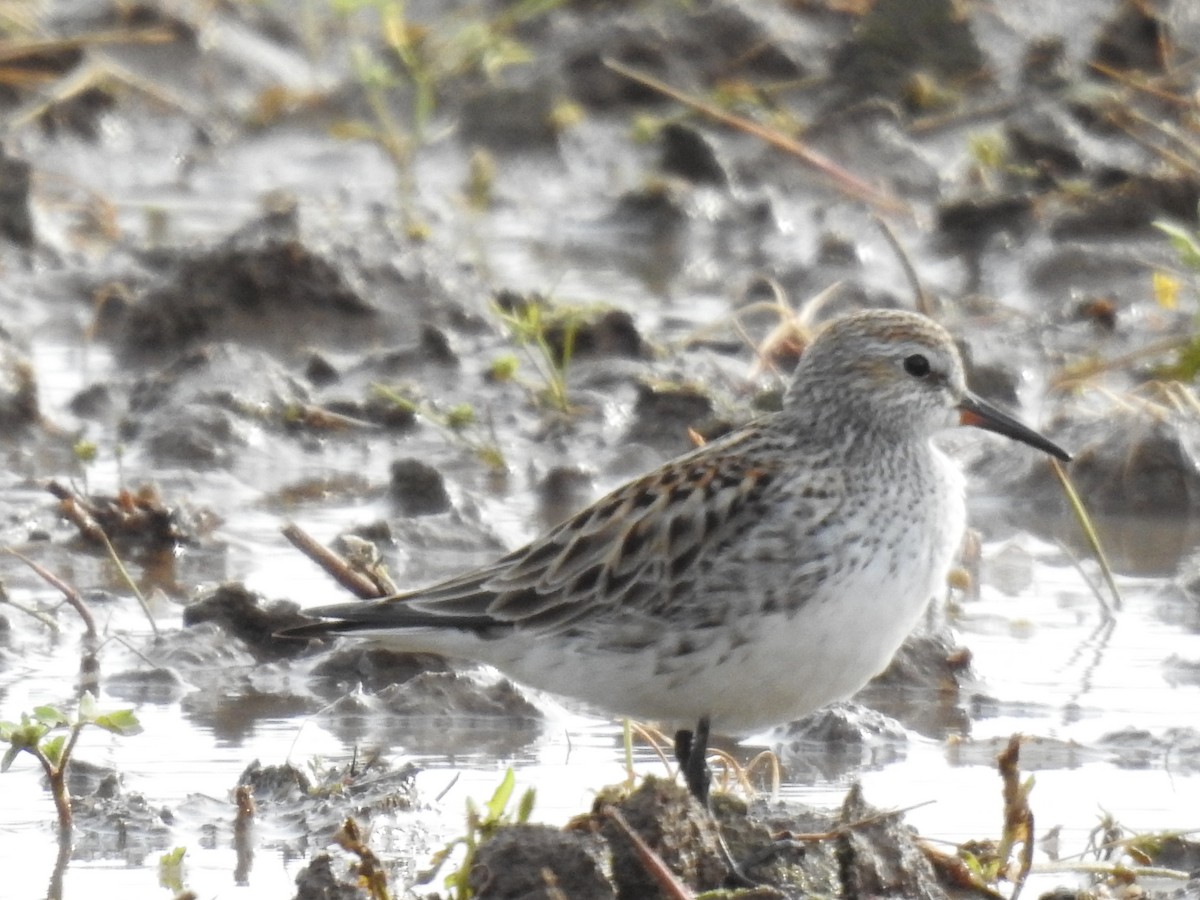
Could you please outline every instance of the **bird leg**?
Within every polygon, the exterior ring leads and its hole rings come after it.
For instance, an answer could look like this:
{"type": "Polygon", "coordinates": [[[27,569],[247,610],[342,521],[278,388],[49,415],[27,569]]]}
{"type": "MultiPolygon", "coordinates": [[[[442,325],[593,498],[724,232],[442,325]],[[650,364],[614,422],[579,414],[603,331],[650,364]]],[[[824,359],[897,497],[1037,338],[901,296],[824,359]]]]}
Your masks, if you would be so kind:
{"type": "MultiPolygon", "coordinates": [[[[675,735],[675,755],[686,784],[690,792],[712,816],[709,793],[711,781],[711,772],[706,760],[710,726],[709,716],[700,717],[695,731],[680,728],[675,735]]],[[[758,887],[759,883],[748,877],[732,856],[714,816],[714,824],[717,824],[716,835],[720,852],[729,870],[728,885],[735,887],[758,887]]]]}
{"type": "Polygon", "coordinates": [[[677,730],[675,737],[675,756],[689,791],[705,808],[709,806],[709,789],[711,782],[711,773],[706,760],[710,726],[710,721],[706,715],[700,719],[694,732],[686,729],[677,730]]]}

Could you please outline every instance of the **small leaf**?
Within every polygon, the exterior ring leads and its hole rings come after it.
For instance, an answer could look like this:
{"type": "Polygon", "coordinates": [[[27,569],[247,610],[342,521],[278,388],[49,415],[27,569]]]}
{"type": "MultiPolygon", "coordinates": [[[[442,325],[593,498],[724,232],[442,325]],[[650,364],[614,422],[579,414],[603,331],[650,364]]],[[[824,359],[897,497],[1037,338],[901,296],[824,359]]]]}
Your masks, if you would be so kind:
{"type": "Polygon", "coordinates": [[[159,860],[158,867],[158,877],[160,886],[168,889],[177,894],[182,893],[184,889],[183,880],[183,864],[186,847],[180,846],[162,855],[159,860]]]}
{"type": "Polygon", "coordinates": [[[89,691],[85,691],[79,701],[77,721],[81,723],[89,723],[93,722],[97,714],[96,705],[96,697],[89,691]]]}
{"type": "Polygon", "coordinates": [[[0,762],[0,773],[7,772],[15,758],[24,748],[16,745],[13,745],[8,748],[0,762]]]}
{"type": "Polygon", "coordinates": [[[97,715],[94,719],[94,724],[110,732],[123,736],[131,736],[139,734],[144,730],[133,711],[129,709],[125,709],[97,715]]]}
{"type": "Polygon", "coordinates": [[[982,882],[984,878],[982,866],[977,856],[969,851],[960,848],[959,853],[962,860],[968,871],[982,882]]]}
{"type": "Polygon", "coordinates": [[[1183,263],[1192,268],[1200,269],[1200,244],[1197,234],[1172,223],[1160,220],[1154,222],[1153,226],[1168,236],[1170,242],[1183,263]]]}
{"type": "Polygon", "coordinates": [[[489,370],[489,377],[496,381],[508,381],[516,376],[519,366],[519,362],[516,356],[512,354],[505,354],[492,361],[489,370]]]}
{"type": "Polygon", "coordinates": [[[177,866],[182,862],[186,852],[186,846],[179,846],[163,854],[160,858],[159,865],[168,866],[177,866]]]}
{"type": "Polygon", "coordinates": [[[524,792],[519,803],[517,812],[516,821],[520,824],[526,823],[529,819],[532,813],[536,798],[536,789],[530,788],[524,792]]]}
{"type": "Polygon", "coordinates": [[[469,838],[479,826],[480,822],[480,814],[478,806],[472,797],[466,797],[466,825],[469,838]]]}
{"type": "Polygon", "coordinates": [[[66,739],[66,735],[59,734],[41,744],[40,748],[42,752],[52,764],[56,767],[60,766],[62,752],[66,739]]]}
{"type": "Polygon", "coordinates": [[[486,817],[483,824],[493,824],[499,822],[515,788],[515,774],[511,767],[506,770],[504,777],[492,797],[486,805],[486,817]]]}
{"type": "Polygon", "coordinates": [[[31,750],[37,746],[45,735],[51,730],[49,726],[30,720],[28,716],[23,713],[21,724],[12,728],[9,732],[7,739],[17,750],[27,749],[31,750]]]}
{"type": "Polygon", "coordinates": [[[54,727],[69,724],[70,720],[68,716],[56,707],[46,705],[35,707],[33,711],[33,718],[37,721],[49,727],[54,727]]]}
{"type": "Polygon", "coordinates": [[[486,444],[479,447],[477,451],[477,455],[481,462],[482,462],[495,472],[503,474],[507,472],[508,466],[502,450],[494,444],[486,444]]]}
{"type": "Polygon", "coordinates": [[[440,850],[433,853],[429,868],[417,872],[414,878],[414,883],[421,885],[429,883],[438,873],[454,850],[460,845],[466,842],[462,837],[453,839],[440,850]]]}
{"type": "Polygon", "coordinates": [[[1158,368],[1156,375],[1161,378],[1182,381],[1192,381],[1200,372],[1200,337],[1194,335],[1190,342],[1178,350],[1176,361],[1158,368]]]}
{"type": "Polygon", "coordinates": [[[461,403],[453,406],[447,411],[446,419],[447,425],[451,430],[457,431],[462,429],[473,423],[476,417],[474,409],[470,403],[461,403]]]}

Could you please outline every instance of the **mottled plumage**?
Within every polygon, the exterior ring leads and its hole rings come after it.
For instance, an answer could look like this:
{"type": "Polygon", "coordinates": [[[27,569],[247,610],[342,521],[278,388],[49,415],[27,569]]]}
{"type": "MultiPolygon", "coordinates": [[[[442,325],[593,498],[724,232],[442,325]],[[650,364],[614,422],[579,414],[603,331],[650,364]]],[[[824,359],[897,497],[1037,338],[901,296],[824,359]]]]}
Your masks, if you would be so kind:
{"type": "Polygon", "coordinates": [[[431,587],[377,601],[323,607],[307,611],[327,621],[302,632],[371,632],[397,648],[442,653],[489,663],[522,683],[589,702],[610,712],[680,725],[710,716],[715,731],[739,734],[795,718],[854,692],[885,667],[932,597],[941,591],[964,529],[963,481],[957,469],[930,441],[937,432],[960,422],[990,429],[1067,460],[1063,450],[966,392],[960,356],[947,332],[927,318],[900,311],[868,311],[830,322],[805,352],[784,397],[783,408],[613,491],[533,542],[493,563],[431,587]]]}

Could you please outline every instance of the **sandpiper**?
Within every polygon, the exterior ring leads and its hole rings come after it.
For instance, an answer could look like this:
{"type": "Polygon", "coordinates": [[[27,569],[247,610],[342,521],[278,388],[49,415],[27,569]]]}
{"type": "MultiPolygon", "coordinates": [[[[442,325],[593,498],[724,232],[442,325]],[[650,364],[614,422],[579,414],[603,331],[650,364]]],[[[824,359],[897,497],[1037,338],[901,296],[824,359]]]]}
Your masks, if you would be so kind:
{"type": "Polygon", "coordinates": [[[871,310],[834,319],[802,354],[780,409],[620,487],[527,545],[488,565],[438,584],[380,600],[319,607],[305,612],[326,621],[292,631],[300,635],[355,632],[379,636],[390,646],[482,661],[526,685],[586,701],[609,712],[677,726],[676,752],[692,792],[705,800],[709,779],[704,760],[708,730],[736,736],[792,720],[854,693],[886,666],[932,597],[942,592],[965,529],[964,478],[931,439],[956,423],[988,429],[1067,461],[1062,448],[967,391],[961,358],[949,333],[929,318],[903,311],[871,310]]]}

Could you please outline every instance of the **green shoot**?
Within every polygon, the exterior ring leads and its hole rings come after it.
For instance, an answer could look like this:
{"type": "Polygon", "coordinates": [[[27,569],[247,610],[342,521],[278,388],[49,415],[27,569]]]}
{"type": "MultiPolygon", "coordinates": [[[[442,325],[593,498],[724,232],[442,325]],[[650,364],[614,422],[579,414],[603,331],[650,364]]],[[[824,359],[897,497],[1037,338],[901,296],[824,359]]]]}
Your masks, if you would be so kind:
{"type": "Polygon", "coordinates": [[[498,473],[507,472],[507,462],[494,434],[490,433],[486,439],[479,437],[478,432],[482,427],[474,407],[467,403],[458,403],[443,412],[432,404],[415,400],[407,396],[399,389],[375,382],[370,389],[380,398],[420,417],[439,430],[451,441],[463,445],[491,470],[498,473]]]}
{"type": "Polygon", "coordinates": [[[187,847],[179,846],[161,856],[158,863],[158,878],[160,886],[170,890],[177,895],[184,891],[183,874],[183,864],[187,847]]]}
{"type": "MultiPolygon", "coordinates": [[[[494,303],[495,314],[524,353],[532,369],[539,374],[540,383],[523,383],[539,402],[558,412],[570,413],[572,408],[568,396],[566,376],[573,354],[578,331],[585,321],[586,311],[581,308],[561,307],[551,309],[535,298],[514,303],[509,310],[494,303]]],[[[504,364],[515,380],[516,362],[504,364]]]]}
{"type": "Polygon", "coordinates": [[[1200,231],[1187,229],[1170,222],[1160,220],[1154,222],[1153,226],[1167,236],[1181,263],[1191,269],[1200,272],[1200,231]]]}
{"type": "Polygon", "coordinates": [[[84,439],[79,439],[72,447],[73,454],[80,467],[84,488],[83,492],[88,494],[88,470],[90,465],[95,462],[98,454],[98,448],[94,442],[84,439]]]}
{"type": "Polygon", "coordinates": [[[131,709],[102,712],[97,708],[94,695],[85,691],[80,698],[76,716],[72,718],[58,708],[49,705],[36,707],[31,714],[22,714],[20,723],[0,721],[0,741],[9,745],[0,762],[0,773],[6,772],[20,753],[28,753],[38,761],[47,777],[58,815],[60,841],[69,841],[73,823],[70,797],[66,785],[67,771],[79,736],[85,727],[94,726],[121,736],[133,736],[143,729],[131,709]]]}
{"type": "Polygon", "coordinates": [[[510,767],[492,796],[481,808],[468,797],[466,817],[466,834],[456,838],[435,854],[430,868],[418,875],[417,884],[427,884],[436,876],[454,850],[460,846],[466,849],[460,865],[445,877],[444,884],[452,900],[468,900],[472,895],[469,882],[477,848],[504,826],[527,823],[531,815],[536,797],[535,789],[529,788],[522,794],[515,811],[509,812],[509,805],[515,790],[515,775],[510,767]]]}
{"type": "MultiPolygon", "coordinates": [[[[1181,266],[1191,272],[1193,293],[1200,293],[1200,229],[1191,229],[1169,222],[1160,220],[1153,223],[1154,227],[1167,236],[1181,266]]],[[[1160,367],[1156,375],[1161,378],[1184,382],[1194,381],[1200,373],[1200,327],[1194,327],[1188,341],[1178,350],[1175,358],[1170,364],[1160,367]]],[[[1164,308],[1176,308],[1180,283],[1179,277],[1156,271],[1153,275],[1154,295],[1164,308]]]]}
{"type": "MultiPolygon", "coordinates": [[[[370,138],[386,152],[398,174],[403,221],[407,235],[416,241],[428,237],[428,225],[415,216],[416,183],[414,167],[416,151],[425,144],[438,101],[452,78],[478,76],[491,80],[505,67],[528,63],[533,55],[512,35],[519,24],[543,15],[561,4],[562,0],[518,0],[491,20],[474,18],[456,24],[450,16],[427,24],[411,18],[406,0],[335,0],[333,9],[345,16],[364,10],[375,12],[369,32],[382,38],[382,48],[377,50],[362,41],[351,47],[351,65],[367,102],[372,122],[347,125],[338,130],[348,136],[370,138]],[[407,110],[403,121],[396,108],[407,110]]],[[[472,192],[473,202],[480,202],[489,189],[482,193],[472,192]]],[[[478,178],[476,188],[491,179],[478,178]]]]}

